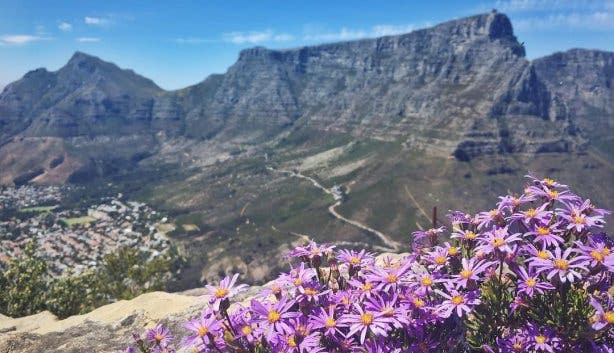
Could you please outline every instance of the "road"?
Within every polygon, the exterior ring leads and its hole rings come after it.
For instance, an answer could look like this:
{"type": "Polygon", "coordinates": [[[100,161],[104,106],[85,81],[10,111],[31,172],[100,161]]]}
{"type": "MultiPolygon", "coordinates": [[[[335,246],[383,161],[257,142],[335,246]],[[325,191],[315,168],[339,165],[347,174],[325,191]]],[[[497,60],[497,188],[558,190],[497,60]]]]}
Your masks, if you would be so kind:
{"type": "Polygon", "coordinates": [[[285,174],[310,181],[314,186],[323,192],[334,197],[335,203],[329,206],[328,209],[329,213],[341,221],[347,223],[370,233],[374,235],[387,247],[382,250],[395,252],[399,250],[401,246],[401,244],[395,241],[385,234],[368,226],[361,222],[349,219],[343,216],[337,212],[336,208],[342,204],[343,198],[340,191],[334,188],[327,188],[321,185],[318,181],[313,178],[294,171],[276,169],[267,165],[266,168],[271,171],[285,174]]]}

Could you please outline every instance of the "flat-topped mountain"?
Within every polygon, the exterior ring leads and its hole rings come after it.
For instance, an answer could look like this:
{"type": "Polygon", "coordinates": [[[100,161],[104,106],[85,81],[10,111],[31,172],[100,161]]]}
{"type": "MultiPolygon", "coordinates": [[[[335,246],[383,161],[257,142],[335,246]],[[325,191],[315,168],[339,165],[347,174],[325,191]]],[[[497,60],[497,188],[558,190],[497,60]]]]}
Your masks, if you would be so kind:
{"type": "MultiPolygon", "coordinates": [[[[55,73],[40,69],[27,73],[23,79],[8,86],[0,97],[0,120],[3,141],[15,135],[73,137],[83,136],[151,134],[161,131],[182,136],[211,138],[222,133],[226,138],[247,135],[252,138],[274,136],[291,126],[305,124],[318,129],[346,132],[385,139],[408,138],[410,144],[429,149],[428,137],[436,138],[441,151],[448,154],[456,150],[461,157],[509,151],[573,150],[584,142],[577,136],[574,116],[564,108],[573,91],[571,87],[552,86],[552,65],[542,63],[571,55],[582,60],[584,70],[595,76],[611,67],[612,54],[587,51],[575,51],[537,60],[534,65],[524,58],[524,49],[514,36],[510,20],[503,14],[491,13],[462,19],[402,35],[286,50],[270,50],[259,47],[242,51],[237,62],[223,75],[214,76],[194,86],[176,92],[164,92],[151,81],[86,54],[76,53],[66,65],[55,73]],[[512,129],[508,125],[521,121],[523,129],[512,129]]],[[[604,84],[607,93],[613,91],[604,84]]]]}
{"type": "Polygon", "coordinates": [[[613,178],[614,144],[614,53],[576,49],[529,61],[506,15],[493,12],[443,23],[406,34],[282,50],[258,47],[241,51],[238,60],[224,74],[214,75],[195,85],[176,91],[164,91],[148,79],[87,54],[76,53],[64,67],[54,73],[39,68],[6,87],[0,95],[0,184],[84,182],[110,186],[157,204],[177,217],[179,223],[198,225],[199,232],[181,240],[189,244],[199,241],[213,249],[226,249],[194,264],[196,268],[214,258],[224,257],[223,266],[255,270],[271,263],[257,263],[243,253],[256,248],[279,249],[287,239],[303,234],[315,237],[326,234],[332,239],[378,243],[362,230],[331,217],[326,211],[331,202],[303,180],[269,170],[294,170],[316,178],[326,186],[343,185],[349,191],[338,211],[402,240],[411,229],[427,226],[430,207],[480,206],[505,191],[504,184],[520,178],[528,170],[573,181],[586,181],[581,192],[607,201],[614,193],[613,187],[602,182],[613,178]],[[587,172],[595,182],[587,182],[587,172]]]}

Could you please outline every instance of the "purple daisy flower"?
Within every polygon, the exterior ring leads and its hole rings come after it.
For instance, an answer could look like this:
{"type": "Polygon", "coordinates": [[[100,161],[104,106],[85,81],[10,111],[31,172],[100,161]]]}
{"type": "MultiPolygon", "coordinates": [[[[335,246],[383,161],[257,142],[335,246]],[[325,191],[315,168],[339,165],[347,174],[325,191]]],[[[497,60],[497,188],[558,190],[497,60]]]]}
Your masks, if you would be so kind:
{"type": "Polygon", "coordinates": [[[478,229],[482,229],[488,226],[493,226],[504,220],[504,214],[502,210],[498,208],[496,208],[489,211],[480,212],[476,215],[476,219],[478,223],[478,229]]]}
{"type": "Polygon", "coordinates": [[[153,328],[148,330],[146,334],[146,339],[153,344],[157,346],[165,347],[172,341],[173,337],[168,329],[162,325],[158,324],[153,328]]]}
{"type": "Polygon", "coordinates": [[[448,249],[444,247],[436,246],[433,251],[427,252],[427,256],[424,257],[425,260],[431,264],[430,267],[435,269],[439,269],[447,265],[449,260],[448,249]]]}
{"type": "Polygon", "coordinates": [[[283,296],[280,300],[274,303],[262,303],[254,299],[251,302],[250,309],[253,314],[252,322],[260,325],[264,329],[267,340],[271,340],[276,333],[284,334],[290,332],[289,321],[292,318],[298,317],[302,314],[290,310],[294,304],[294,300],[290,300],[283,296]]]}
{"type": "Polygon", "coordinates": [[[541,187],[534,186],[530,186],[529,189],[531,195],[544,198],[548,201],[551,202],[557,201],[565,203],[566,202],[577,202],[580,198],[566,190],[561,191],[551,188],[543,186],[541,187]]]}
{"type": "Polygon", "coordinates": [[[390,327],[391,320],[383,317],[381,314],[374,312],[366,311],[359,305],[355,303],[354,308],[356,313],[347,314],[341,317],[340,322],[349,325],[349,331],[347,334],[348,337],[360,332],[360,343],[364,344],[368,332],[385,337],[387,336],[387,332],[390,327]]]}
{"type": "Polygon", "coordinates": [[[324,335],[329,336],[334,336],[342,333],[339,329],[346,326],[342,322],[338,322],[338,315],[335,305],[329,305],[327,310],[321,307],[318,308],[317,314],[310,315],[310,320],[311,324],[314,329],[320,329],[324,330],[324,335]]]}
{"type": "Polygon", "coordinates": [[[310,283],[316,276],[316,271],[312,268],[306,267],[306,263],[300,263],[298,267],[292,269],[287,273],[280,275],[278,283],[282,285],[288,285],[291,287],[299,288],[305,283],[310,283]]]}
{"type": "Polygon", "coordinates": [[[354,250],[344,250],[339,250],[337,257],[338,261],[345,264],[350,267],[358,268],[362,268],[366,266],[374,264],[375,258],[373,254],[363,249],[359,252],[354,250]]]}
{"type": "Polygon", "coordinates": [[[521,240],[520,233],[516,233],[511,235],[508,232],[508,226],[501,228],[492,227],[494,228],[491,231],[485,232],[483,237],[479,241],[480,245],[476,247],[476,251],[481,251],[487,254],[497,251],[505,253],[511,253],[514,251],[510,246],[510,244],[521,240]]]}
{"type": "Polygon", "coordinates": [[[529,173],[529,174],[525,175],[525,177],[531,179],[532,182],[536,185],[538,185],[545,188],[568,188],[568,186],[557,182],[554,180],[549,178],[545,178],[541,179],[534,176],[529,173]]]}
{"type": "Polygon", "coordinates": [[[472,241],[476,240],[477,237],[478,239],[478,234],[477,234],[471,230],[458,230],[457,232],[453,232],[450,237],[452,238],[456,238],[464,240],[472,241]]]}
{"type": "Polygon", "coordinates": [[[242,284],[235,286],[239,274],[234,274],[232,278],[227,276],[216,286],[206,285],[205,287],[210,293],[201,297],[207,299],[209,303],[215,310],[219,310],[220,304],[221,302],[230,298],[236,294],[244,290],[249,286],[242,284]]]}
{"type": "Polygon", "coordinates": [[[551,216],[551,211],[546,210],[548,204],[544,204],[536,208],[530,208],[524,211],[519,211],[511,215],[508,219],[513,222],[523,222],[527,226],[537,222],[542,223],[547,223],[551,216]]]}
{"type": "Polygon", "coordinates": [[[275,335],[270,342],[273,346],[272,353],[304,353],[308,352],[313,353],[317,353],[322,352],[322,348],[319,347],[320,333],[316,331],[314,333],[313,328],[306,318],[302,317],[290,319],[288,326],[290,330],[288,333],[275,335]]]}
{"type": "Polygon", "coordinates": [[[535,324],[529,323],[527,326],[526,336],[527,335],[530,347],[538,351],[543,351],[553,353],[558,351],[560,343],[560,339],[556,337],[551,329],[547,328],[539,329],[535,324]]]}
{"type": "Polygon", "coordinates": [[[365,308],[367,311],[380,313],[382,317],[390,319],[392,326],[396,328],[401,328],[409,324],[410,320],[409,319],[408,311],[405,307],[401,306],[397,300],[398,298],[396,293],[389,298],[385,299],[382,297],[375,297],[369,298],[365,304],[365,308]]]}
{"type": "Polygon", "coordinates": [[[448,288],[448,294],[440,290],[436,290],[436,292],[446,299],[437,307],[436,312],[440,317],[447,318],[455,311],[458,316],[462,317],[464,312],[468,314],[471,311],[472,307],[481,303],[481,301],[477,298],[479,291],[471,291],[466,293],[462,293],[457,290],[452,288],[448,288]]]}
{"type": "Polygon", "coordinates": [[[563,243],[564,243],[564,239],[557,234],[555,234],[559,232],[556,228],[556,224],[550,226],[548,225],[535,225],[532,230],[526,233],[526,235],[531,235],[535,236],[534,241],[540,244],[545,247],[552,246],[558,246],[563,243]]]}
{"type": "Polygon", "coordinates": [[[545,260],[540,258],[535,259],[531,262],[536,268],[538,272],[546,272],[549,280],[558,275],[559,280],[563,283],[567,281],[574,282],[575,279],[581,279],[582,276],[578,270],[583,270],[589,272],[586,266],[588,263],[586,260],[578,257],[574,258],[570,258],[570,255],[577,251],[572,248],[568,248],[563,252],[558,246],[554,251],[554,255],[549,250],[550,259],[545,260]]]}
{"type": "Polygon", "coordinates": [[[212,339],[220,334],[223,328],[221,322],[211,313],[204,313],[198,318],[190,321],[183,326],[192,332],[192,334],[186,338],[185,346],[195,346],[202,344],[206,346],[212,343],[212,339]]]}
{"type": "Polygon", "coordinates": [[[408,276],[410,273],[412,263],[408,261],[397,266],[393,266],[384,268],[380,267],[374,267],[365,275],[366,281],[376,284],[376,288],[387,292],[396,288],[399,284],[408,282],[408,276]]]}
{"type": "Polygon", "coordinates": [[[427,273],[416,274],[414,279],[409,286],[414,290],[416,294],[424,295],[431,291],[433,286],[437,283],[445,282],[445,279],[440,278],[435,275],[437,274],[431,274],[427,272],[427,273]]]}
{"type": "Polygon", "coordinates": [[[483,260],[479,260],[475,258],[468,259],[463,257],[461,264],[462,264],[462,269],[459,274],[453,276],[457,281],[458,285],[461,287],[467,287],[469,281],[476,281],[480,280],[479,275],[485,271],[489,267],[495,263],[483,260]]]}
{"type": "Polygon", "coordinates": [[[607,256],[611,254],[611,250],[605,243],[601,242],[594,242],[591,240],[588,245],[584,245],[583,243],[578,241],[574,242],[574,243],[578,248],[580,252],[579,259],[583,259],[589,262],[591,267],[597,267],[604,263],[607,256]]]}
{"type": "Polygon", "coordinates": [[[420,240],[424,238],[435,239],[436,239],[438,235],[440,235],[444,233],[446,229],[444,226],[440,226],[442,227],[435,228],[431,228],[427,230],[422,230],[413,232],[412,235],[414,240],[420,240]]]}
{"type": "Polygon", "coordinates": [[[545,290],[551,290],[556,288],[549,283],[543,282],[540,280],[538,275],[533,273],[529,274],[524,267],[520,266],[516,273],[518,276],[518,289],[519,293],[524,293],[531,297],[534,295],[535,291],[541,294],[543,294],[545,290]]]}

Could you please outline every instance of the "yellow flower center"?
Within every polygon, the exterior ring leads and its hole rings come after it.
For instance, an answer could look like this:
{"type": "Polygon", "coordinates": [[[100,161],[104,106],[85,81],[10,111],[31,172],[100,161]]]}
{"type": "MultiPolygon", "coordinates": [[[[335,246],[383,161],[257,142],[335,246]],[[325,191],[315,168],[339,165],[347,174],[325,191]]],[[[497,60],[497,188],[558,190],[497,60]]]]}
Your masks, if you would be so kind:
{"type": "Polygon", "coordinates": [[[308,295],[314,295],[318,294],[318,291],[315,289],[308,287],[306,288],[305,289],[305,294],[308,295]]]}
{"type": "Polygon", "coordinates": [[[468,239],[472,240],[476,238],[478,236],[473,232],[469,232],[465,233],[465,238],[468,239]]]}
{"type": "Polygon", "coordinates": [[[569,266],[569,264],[567,260],[561,259],[556,259],[558,260],[554,260],[554,267],[560,270],[567,270],[569,266]]]}
{"type": "Polygon", "coordinates": [[[302,280],[300,278],[298,278],[294,280],[294,285],[297,286],[303,285],[301,284],[303,283],[302,280]]]}
{"type": "Polygon", "coordinates": [[[366,326],[366,325],[370,325],[373,321],[373,315],[368,313],[362,313],[360,317],[361,323],[366,326]]]}
{"type": "Polygon", "coordinates": [[[413,300],[413,304],[417,307],[420,308],[424,306],[425,304],[425,303],[422,299],[418,298],[416,298],[413,300]]]}
{"type": "Polygon", "coordinates": [[[614,312],[610,311],[606,312],[605,312],[603,316],[606,322],[608,322],[610,324],[614,324],[614,312]]]}
{"type": "Polygon", "coordinates": [[[159,333],[155,335],[155,337],[156,341],[160,342],[164,338],[162,334],[159,333]]]}
{"type": "Polygon", "coordinates": [[[538,227],[537,230],[537,234],[541,236],[545,236],[550,234],[550,232],[549,228],[545,227],[538,227]]]}
{"type": "Polygon", "coordinates": [[[228,289],[220,287],[216,288],[216,289],[214,293],[214,296],[219,299],[222,298],[223,298],[229,294],[229,293],[228,289]]]}
{"type": "Polygon", "coordinates": [[[241,330],[241,331],[243,334],[244,335],[250,335],[253,331],[252,327],[250,326],[243,326],[241,330]]]}
{"type": "Polygon", "coordinates": [[[609,255],[611,251],[610,250],[610,249],[606,247],[605,246],[601,252],[604,256],[604,257],[609,255]]]}
{"type": "Polygon", "coordinates": [[[579,216],[575,216],[573,219],[574,223],[577,224],[584,224],[585,222],[585,218],[579,216]]]}
{"type": "Polygon", "coordinates": [[[458,254],[458,248],[454,247],[450,247],[448,250],[448,254],[452,256],[456,256],[454,255],[458,254]]]}
{"type": "Polygon", "coordinates": [[[545,178],[542,180],[546,185],[551,186],[555,184],[555,181],[553,179],[547,178],[545,178]]]}
{"type": "Polygon", "coordinates": [[[438,265],[442,265],[446,263],[446,257],[440,255],[435,257],[435,261],[438,265]]]}
{"type": "Polygon", "coordinates": [[[204,337],[208,332],[208,328],[203,326],[202,326],[198,329],[197,333],[199,337],[204,337]]]}
{"type": "Polygon", "coordinates": [[[295,347],[297,346],[294,336],[289,336],[291,337],[288,337],[287,341],[289,346],[291,347],[295,347]]]}
{"type": "Polygon", "coordinates": [[[356,257],[351,257],[349,261],[350,263],[351,264],[355,266],[360,264],[360,259],[356,257]]]}
{"type": "Polygon", "coordinates": [[[463,303],[464,301],[464,297],[461,295],[456,295],[451,298],[451,302],[455,305],[459,305],[463,303]]]}
{"type": "Polygon", "coordinates": [[[493,239],[491,243],[493,247],[497,248],[503,246],[505,244],[505,240],[504,239],[500,237],[497,237],[493,239]]]}
{"type": "Polygon", "coordinates": [[[367,291],[373,290],[372,289],[372,284],[368,282],[366,283],[362,286],[362,290],[366,292],[367,291]]]}
{"type": "Polygon", "coordinates": [[[334,319],[329,317],[330,318],[326,318],[325,323],[325,327],[330,328],[332,328],[336,326],[336,321],[334,319]]]}
{"type": "Polygon", "coordinates": [[[538,251],[537,253],[537,257],[541,259],[549,259],[549,256],[547,252],[542,250],[543,251],[538,251]]]}
{"type": "Polygon", "coordinates": [[[280,313],[274,310],[270,310],[268,314],[268,320],[270,323],[274,323],[278,321],[281,317],[280,313]]]}
{"type": "Polygon", "coordinates": [[[559,194],[560,193],[554,190],[550,190],[549,192],[548,190],[548,194],[549,198],[554,199],[558,198],[559,194]]]}
{"type": "Polygon", "coordinates": [[[536,280],[533,278],[528,278],[525,280],[525,284],[530,287],[534,287],[536,284],[536,280]]]}
{"type": "Polygon", "coordinates": [[[536,216],[537,215],[537,211],[533,208],[531,208],[524,212],[525,217],[532,218],[536,216]]]}
{"type": "Polygon", "coordinates": [[[497,209],[493,209],[489,211],[490,216],[492,217],[496,217],[498,215],[498,211],[497,209]]]}
{"type": "Polygon", "coordinates": [[[389,274],[386,279],[388,283],[395,283],[399,280],[398,279],[395,275],[389,274]]]}
{"type": "Polygon", "coordinates": [[[541,344],[545,343],[547,340],[547,338],[543,335],[539,334],[541,335],[536,336],[535,339],[536,343],[541,344]]]}
{"type": "Polygon", "coordinates": [[[591,257],[599,262],[602,262],[604,259],[604,257],[602,253],[598,250],[594,250],[590,252],[590,255],[591,257]]]}
{"type": "Polygon", "coordinates": [[[513,349],[516,351],[520,352],[522,348],[522,345],[519,343],[514,343],[513,345],[513,349]]]}
{"type": "Polygon", "coordinates": [[[472,276],[473,272],[471,270],[467,269],[463,269],[460,273],[461,278],[465,279],[469,279],[472,276]]]}
{"type": "Polygon", "coordinates": [[[316,255],[318,255],[320,251],[317,249],[312,249],[311,252],[311,254],[316,255]]]}
{"type": "Polygon", "coordinates": [[[424,276],[421,280],[421,284],[424,286],[431,286],[433,283],[432,279],[428,276],[424,276]]]}

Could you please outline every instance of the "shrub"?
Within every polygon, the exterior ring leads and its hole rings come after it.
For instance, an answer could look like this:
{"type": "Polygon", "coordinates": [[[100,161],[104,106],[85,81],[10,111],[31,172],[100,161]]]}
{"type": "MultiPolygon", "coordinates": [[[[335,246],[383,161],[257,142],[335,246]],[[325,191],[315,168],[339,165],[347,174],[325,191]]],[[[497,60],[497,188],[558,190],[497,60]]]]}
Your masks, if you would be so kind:
{"type": "MultiPolygon", "coordinates": [[[[247,304],[231,303],[229,299],[246,287],[236,284],[237,274],[214,286],[207,286],[206,307],[200,316],[184,324],[188,334],[179,342],[187,352],[371,352],[611,352],[614,339],[614,299],[608,291],[613,285],[614,265],[611,239],[601,232],[607,212],[571,193],[567,187],[549,179],[539,180],[533,177],[521,196],[502,196],[494,209],[473,215],[457,212],[448,215],[452,228],[448,241],[442,241],[446,232],[444,227],[413,233],[412,252],[398,259],[388,257],[380,261],[364,250],[335,250],[334,246],[311,243],[290,252],[289,257],[298,260],[298,264],[267,287],[247,304]]],[[[175,345],[173,335],[165,327],[158,325],[142,337],[135,333],[136,345],[125,352],[172,352],[175,345]]]]}
{"type": "Polygon", "coordinates": [[[103,258],[102,264],[97,270],[88,270],[81,274],[54,278],[48,271],[45,261],[36,254],[34,241],[28,243],[22,255],[11,261],[5,273],[0,272],[0,313],[15,317],[30,315],[46,309],[61,318],[88,312],[98,307],[120,299],[130,299],[146,292],[165,289],[180,260],[176,252],[172,248],[169,254],[150,259],[148,254],[132,248],[121,248],[103,258]]]}

